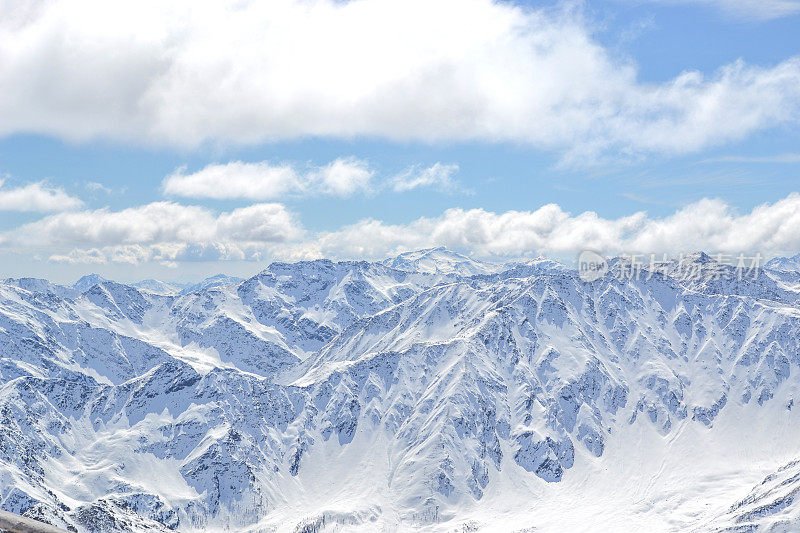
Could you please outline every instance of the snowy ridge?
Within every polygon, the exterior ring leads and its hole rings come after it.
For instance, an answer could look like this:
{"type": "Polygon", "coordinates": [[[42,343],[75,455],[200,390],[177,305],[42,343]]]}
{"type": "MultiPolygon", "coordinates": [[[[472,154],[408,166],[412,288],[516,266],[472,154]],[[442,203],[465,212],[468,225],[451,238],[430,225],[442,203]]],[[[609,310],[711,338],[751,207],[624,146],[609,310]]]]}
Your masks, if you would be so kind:
{"type": "Polygon", "coordinates": [[[224,274],[218,274],[207,278],[198,283],[185,285],[181,286],[180,294],[185,294],[211,288],[229,285],[235,285],[245,280],[238,277],[228,276],[224,274]]]}
{"type": "MultiPolygon", "coordinates": [[[[167,282],[155,279],[147,279],[136,282],[130,284],[130,286],[140,290],[156,294],[170,296],[189,293],[221,286],[232,285],[240,283],[244,279],[223,274],[217,274],[196,283],[189,283],[167,282]]],[[[97,274],[89,274],[81,278],[71,286],[81,292],[87,291],[95,285],[111,281],[97,274]]]]}
{"type": "Polygon", "coordinates": [[[147,279],[131,284],[132,286],[143,291],[151,292],[156,294],[169,295],[174,295],[180,293],[182,289],[182,286],[178,284],[169,283],[154,279],[147,279]]]}
{"type": "Polygon", "coordinates": [[[765,264],[765,268],[778,271],[800,272],[800,254],[790,257],[777,257],[772,259],[765,264]]]}
{"type": "Polygon", "coordinates": [[[495,273],[503,269],[502,265],[495,264],[478,261],[440,247],[403,253],[393,258],[386,259],[383,263],[395,269],[414,272],[444,274],[455,274],[461,276],[470,276],[484,274],[495,273]]]}
{"type": "Polygon", "coordinates": [[[629,280],[617,275],[626,265],[612,261],[612,272],[589,284],[574,271],[544,259],[504,265],[478,262],[442,249],[409,253],[379,263],[316,261],[274,264],[243,282],[228,278],[178,294],[164,294],[97,278],[70,288],[27,278],[0,283],[0,507],[79,531],[238,530],[258,531],[414,529],[451,530],[593,530],[602,515],[607,530],[627,530],[633,525],[657,531],[794,524],[799,431],[796,405],[800,382],[800,292],[770,269],[742,277],[702,253],[645,276],[629,280]]]}

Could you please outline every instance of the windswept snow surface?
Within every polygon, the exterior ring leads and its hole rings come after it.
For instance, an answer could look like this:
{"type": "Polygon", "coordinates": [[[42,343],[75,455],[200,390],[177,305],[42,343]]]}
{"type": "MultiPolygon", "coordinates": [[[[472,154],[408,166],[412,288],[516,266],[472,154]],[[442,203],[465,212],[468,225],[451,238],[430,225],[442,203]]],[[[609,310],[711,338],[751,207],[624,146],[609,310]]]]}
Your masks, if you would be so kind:
{"type": "Polygon", "coordinates": [[[655,531],[792,531],[800,529],[800,289],[800,273],[764,269],[745,276],[701,253],[629,280],[619,260],[603,278],[586,284],[574,270],[544,259],[510,264],[481,263],[441,248],[408,253],[377,263],[318,261],[273,264],[249,280],[221,278],[185,291],[154,291],[93,277],[68,288],[37,279],[7,279],[0,286],[0,508],[80,531],[655,531]]]}

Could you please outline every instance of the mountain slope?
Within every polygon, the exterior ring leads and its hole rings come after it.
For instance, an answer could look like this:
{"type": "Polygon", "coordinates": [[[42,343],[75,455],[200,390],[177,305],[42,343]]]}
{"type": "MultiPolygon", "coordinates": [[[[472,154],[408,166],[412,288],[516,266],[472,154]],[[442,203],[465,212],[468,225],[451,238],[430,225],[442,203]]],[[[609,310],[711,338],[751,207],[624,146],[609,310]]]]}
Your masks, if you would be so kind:
{"type": "Polygon", "coordinates": [[[625,530],[632,525],[667,531],[731,522],[783,497],[781,513],[797,512],[784,493],[765,489],[748,501],[746,491],[771,471],[799,456],[796,399],[800,377],[800,293],[767,270],[746,276],[701,254],[627,280],[623,261],[597,282],[584,283],[576,272],[545,261],[480,267],[441,250],[408,254],[381,263],[317,261],[273,264],[251,279],[171,296],[102,280],[83,292],[37,280],[8,280],[0,285],[0,414],[0,507],[85,531],[214,530],[419,529],[512,529],[592,530],[598,516],[607,516],[606,530],[625,530]],[[741,501],[743,511],[725,515],[732,501],[741,501]]]}

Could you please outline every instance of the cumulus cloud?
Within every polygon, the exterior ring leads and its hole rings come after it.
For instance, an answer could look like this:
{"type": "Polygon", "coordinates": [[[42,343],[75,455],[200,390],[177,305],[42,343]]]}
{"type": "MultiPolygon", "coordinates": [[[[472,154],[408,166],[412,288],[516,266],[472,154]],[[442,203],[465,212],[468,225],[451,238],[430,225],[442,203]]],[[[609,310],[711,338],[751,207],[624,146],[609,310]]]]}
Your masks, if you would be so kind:
{"type": "Polygon", "coordinates": [[[74,249],[65,254],[52,254],[49,258],[50,261],[58,263],[75,264],[102,264],[107,262],[107,258],[103,251],[95,248],[90,249],[74,249]]]}
{"type": "MultiPolygon", "coordinates": [[[[113,250],[128,262],[136,262],[149,259],[154,249],[160,254],[177,256],[188,251],[197,255],[200,247],[221,248],[233,243],[274,243],[298,239],[304,232],[293,214],[280,204],[257,204],[223,213],[215,213],[208,209],[196,206],[185,206],[169,202],[158,202],[117,211],[105,209],[57,213],[0,234],[0,244],[16,250],[34,249],[56,250],[66,247],[75,247],[75,251],[65,255],[56,251],[54,255],[63,260],[97,262],[107,255],[104,251],[113,250]]],[[[229,245],[236,249],[240,245],[229,245]]]]}
{"type": "MultiPolygon", "coordinates": [[[[395,140],[518,142],[565,154],[565,161],[584,160],[612,150],[616,154],[684,153],[742,138],[764,128],[797,123],[800,112],[800,59],[795,57],[765,68],[736,62],[709,73],[691,71],[659,84],[639,82],[636,66],[601,46],[580,10],[547,10],[488,0],[280,0],[272,2],[239,2],[111,3],[98,0],[9,1],[0,20],[0,135],[31,131],[76,140],[106,137],[147,143],[194,146],[204,142],[249,143],[314,136],[345,138],[371,136],[395,140]]],[[[773,13],[792,5],[791,0],[766,0],[773,13]]]]}
{"type": "Polygon", "coordinates": [[[644,1],[675,4],[684,4],[707,5],[717,8],[727,15],[748,20],[768,20],[792,15],[800,13],[800,2],[793,0],[644,0],[644,1]]]}
{"type": "Polygon", "coordinates": [[[48,186],[45,182],[37,182],[14,188],[4,187],[5,180],[0,179],[0,211],[41,212],[63,211],[78,208],[83,204],[81,200],[68,194],[60,188],[48,186]]]}
{"type": "Polygon", "coordinates": [[[0,243],[18,250],[29,248],[52,250],[49,259],[54,262],[74,264],[110,262],[136,264],[151,262],[172,265],[182,262],[206,261],[245,260],[259,261],[264,259],[263,252],[282,242],[297,241],[305,233],[294,214],[278,203],[257,204],[217,214],[203,207],[181,205],[168,202],[157,202],[138,207],[115,211],[105,209],[53,215],[1,235],[0,243]]]}
{"type": "Polygon", "coordinates": [[[369,218],[333,231],[313,234],[302,230],[293,215],[277,204],[259,204],[217,215],[203,208],[159,203],[117,212],[104,210],[52,215],[2,235],[2,243],[20,249],[52,250],[50,260],[69,263],[120,262],[137,263],[151,261],[174,263],[188,261],[244,260],[259,261],[307,259],[320,257],[374,259],[408,250],[444,246],[486,258],[514,258],[540,254],[555,257],[569,257],[587,249],[613,254],[630,253],[663,253],[676,254],[701,250],[717,253],[761,252],[764,256],[793,253],[800,249],[800,194],[794,193],[776,202],[763,204],[743,214],[720,199],[703,199],[664,217],[650,217],[644,211],[617,218],[605,218],[592,211],[573,214],[552,203],[533,210],[496,213],[482,209],[448,209],[438,217],[422,217],[404,224],[392,224],[369,218]]]}
{"type": "Polygon", "coordinates": [[[370,187],[370,181],[374,174],[365,162],[351,158],[349,159],[338,159],[312,173],[311,178],[312,184],[316,181],[320,182],[324,191],[330,194],[341,196],[348,196],[358,191],[368,191],[370,187]]]}
{"type": "Polygon", "coordinates": [[[390,184],[394,191],[399,192],[403,192],[419,188],[425,188],[430,187],[444,191],[453,191],[457,189],[458,185],[452,176],[458,171],[459,167],[455,164],[443,164],[438,162],[427,168],[412,167],[391,179],[390,184]]]}
{"type": "Polygon", "coordinates": [[[165,178],[162,184],[162,191],[169,195],[197,198],[267,200],[293,194],[302,195],[324,194],[339,196],[349,196],[357,192],[370,191],[370,182],[374,174],[367,162],[354,158],[339,158],[324,166],[311,168],[303,171],[290,164],[273,164],[266,161],[250,163],[235,161],[224,164],[211,164],[196,172],[185,174],[185,168],[180,168],[165,178]]]}
{"type": "Polygon", "coordinates": [[[529,254],[546,254],[555,255],[585,249],[612,249],[622,243],[622,237],[640,227],[648,220],[644,212],[617,219],[604,219],[591,211],[573,215],[554,204],[549,204],[533,211],[511,211],[496,213],[480,209],[449,209],[438,217],[422,217],[408,224],[391,225],[377,220],[364,220],[335,232],[322,233],[312,244],[321,256],[334,255],[378,257],[393,252],[437,246],[444,246],[482,256],[523,256],[529,254]]]}
{"type": "Polygon", "coordinates": [[[748,213],[741,214],[720,199],[705,199],[687,206],[664,218],[653,218],[642,212],[608,220],[590,211],[572,215],[553,203],[532,211],[511,211],[496,213],[480,209],[449,209],[438,217],[417,219],[407,224],[392,225],[376,220],[364,220],[336,231],[322,234],[305,245],[309,253],[321,256],[346,257],[380,257],[397,252],[434,246],[444,246],[486,257],[514,257],[539,254],[554,256],[569,256],[588,249],[612,254],[631,253],[665,253],[676,254],[701,250],[726,253],[759,252],[765,255],[796,253],[800,248],[800,194],[794,193],[779,201],[758,206],[748,213]]]}

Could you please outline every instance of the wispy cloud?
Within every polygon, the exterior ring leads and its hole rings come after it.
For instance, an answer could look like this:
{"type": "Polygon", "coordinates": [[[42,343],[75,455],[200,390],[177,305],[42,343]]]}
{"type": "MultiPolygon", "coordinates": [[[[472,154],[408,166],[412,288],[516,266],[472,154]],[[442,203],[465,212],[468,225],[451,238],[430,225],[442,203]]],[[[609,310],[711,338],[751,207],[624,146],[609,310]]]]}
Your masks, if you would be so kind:
{"type": "Polygon", "coordinates": [[[718,9],[725,15],[739,19],[764,21],[794,15],[800,13],[800,3],[796,0],[633,0],[640,2],[664,3],[669,4],[684,4],[707,5],[718,9]]]}
{"type": "Polygon", "coordinates": [[[756,164],[760,163],[771,164],[779,164],[783,163],[787,164],[800,163],[800,154],[796,153],[787,153],[768,156],[744,156],[730,155],[711,158],[703,160],[704,163],[752,163],[756,164]]]}
{"type": "Polygon", "coordinates": [[[446,193],[467,192],[452,176],[459,170],[458,164],[444,164],[437,162],[430,166],[412,165],[402,172],[389,178],[376,179],[377,172],[366,161],[351,157],[337,159],[323,166],[300,166],[291,163],[253,162],[234,161],[222,164],[211,164],[195,172],[187,173],[185,167],[179,168],[162,181],[161,190],[165,195],[193,198],[218,199],[234,199],[258,201],[292,197],[329,196],[344,197],[387,190],[405,192],[417,189],[431,189],[446,193]]]}
{"type": "Polygon", "coordinates": [[[438,162],[429,167],[421,168],[418,166],[414,166],[397,175],[390,180],[390,185],[395,192],[403,192],[421,188],[432,188],[446,192],[454,192],[460,188],[453,176],[459,169],[458,165],[454,164],[443,164],[438,162]]]}
{"type": "Polygon", "coordinates": [[[704,185],[717,187],[723,187],[727,189],[750,186],[763,183],[763,176],[754,176],[751,170],[740,166],[733,168],[713,168],[701,167],[691,164],[688,168],[674,169],[645,169],[631,175],[629,179],[637,188],[648,189],[671,188],[683,188],[704,185]]]}
{"type": "Polygon", "coordinates": [[[101,183],[92,181],[87,181],[84,185],[87,190],[95,193],[99,193],[110,194],[113,192],[111,188],[106,186],[101,183]]]}
{"type": "Polygon", "coordinates": [[[621,193],[620,196],[635,202],[643,204],[652,205],[669,205],[664,202],[641,196],[637,194],[633,193],[621,193]]]}

